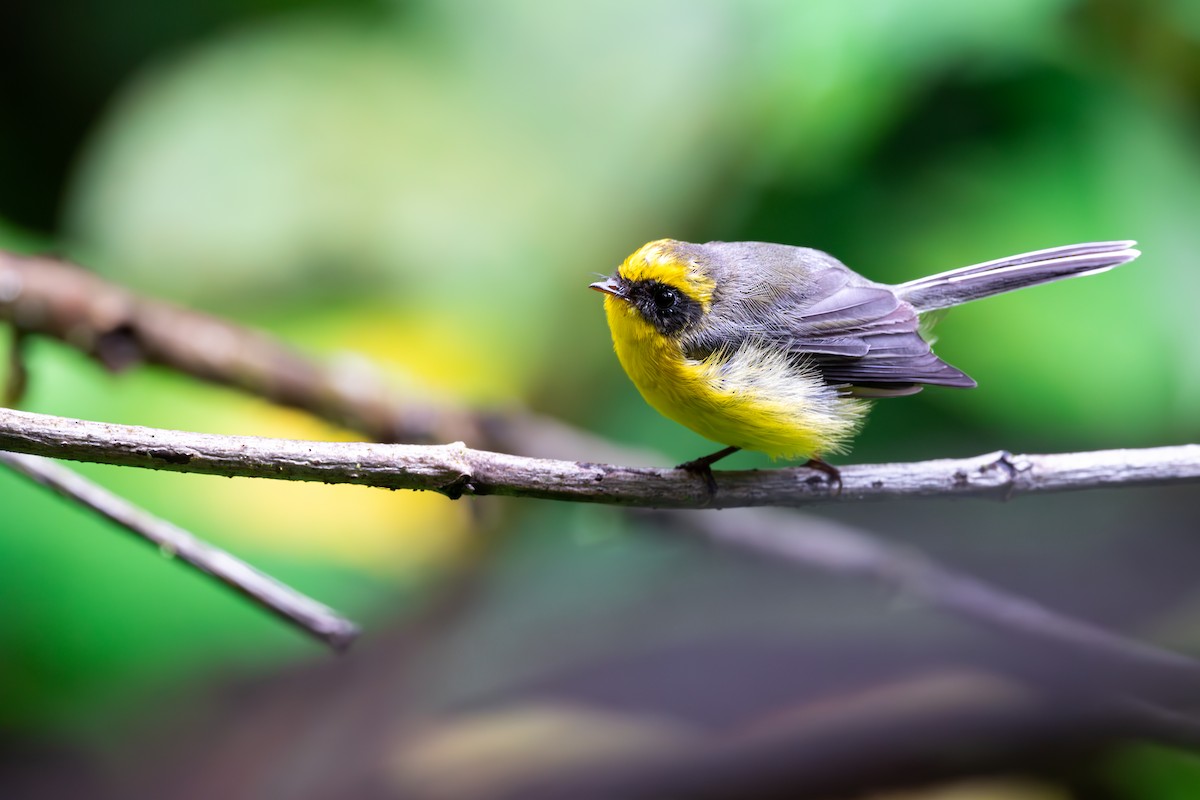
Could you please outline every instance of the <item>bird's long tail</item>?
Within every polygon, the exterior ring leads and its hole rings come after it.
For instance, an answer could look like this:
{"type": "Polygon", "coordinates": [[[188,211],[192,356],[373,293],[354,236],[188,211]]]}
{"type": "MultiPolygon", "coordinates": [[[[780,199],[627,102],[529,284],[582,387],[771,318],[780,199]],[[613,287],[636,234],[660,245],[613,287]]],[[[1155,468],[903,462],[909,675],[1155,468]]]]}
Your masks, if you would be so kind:
{"type": "Polygon", "coordinates": [[[962,268],[912,281],[893,287],[897,295],[911,304],[919,313],[954,306],[974,300],[1026,287],[1073,277],[1103,272],[1133,260],[1141,254],[1134,248],[1135,241],[1112,241],[1087,243],[1057,247],[1013,256],[962,268]]]}

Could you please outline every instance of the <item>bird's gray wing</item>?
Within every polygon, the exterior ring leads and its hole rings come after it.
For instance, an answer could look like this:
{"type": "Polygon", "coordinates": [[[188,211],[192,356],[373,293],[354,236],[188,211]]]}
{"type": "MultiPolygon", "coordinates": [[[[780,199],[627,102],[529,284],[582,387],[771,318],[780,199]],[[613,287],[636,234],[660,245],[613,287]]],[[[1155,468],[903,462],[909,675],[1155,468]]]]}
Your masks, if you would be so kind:
{"type": "MultiPolygon", "coordinates": [[[[803,289],[773,293],[767,301],[759,298],[730,319],[752,320],[735,328],[729,324],[714,331],[726,350],[752,337],[768,347],[784,349],[800,362],[814,365],[827,383],[850,385],[859,394],[905,394],[917,391],[922,383],[968,388],[976,385],[969,376],[938,358],[920,333],[918,317],[912,306],[900,300],[890,288],[866,281],[841,265],[819,271],[803,289]]],[[[691,355],[714,350],[711,335],[707,343],[699,338],[693,343],[691,355]]]]}

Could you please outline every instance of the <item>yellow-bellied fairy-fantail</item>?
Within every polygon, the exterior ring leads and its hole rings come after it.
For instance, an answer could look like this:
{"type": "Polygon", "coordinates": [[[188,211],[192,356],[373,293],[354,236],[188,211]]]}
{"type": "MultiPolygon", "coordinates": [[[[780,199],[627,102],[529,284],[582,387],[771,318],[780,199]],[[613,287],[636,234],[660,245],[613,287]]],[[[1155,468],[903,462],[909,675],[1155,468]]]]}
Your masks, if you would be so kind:
{"type": "Polygon", "coordinates": [[[970,266],[897,285],[880,284],[864,278],[827,253],[814,249],[756,242],[717,242],[694,244],[665,239],[648,243],[629,256],[611,277],[590,285],[605,294],[605,309],[619,361],[648,403],[661,413],[728,448],[680,466],[705,473],[714,461],[744,447],[776,457],[810,456],[815,465],[837,474],[819,457],[843,451],[863,421],[871,398],[913,394],[927,384],[971,388],[974,380],[934,355],[920,323],[924,313],[1028,286],[1104,271],[1138,257],[1132,241],[1087,243],[1042,250],[970,266]]]}

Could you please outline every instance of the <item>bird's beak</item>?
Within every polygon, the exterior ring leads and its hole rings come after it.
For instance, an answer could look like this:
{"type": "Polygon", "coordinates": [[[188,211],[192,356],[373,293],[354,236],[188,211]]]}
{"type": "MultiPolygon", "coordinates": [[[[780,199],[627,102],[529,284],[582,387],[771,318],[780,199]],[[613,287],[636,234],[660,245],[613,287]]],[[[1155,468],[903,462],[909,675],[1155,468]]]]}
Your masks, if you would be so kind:
{"type": "Polygon", "coordinates": [[[600,281],[595,282],[588,285],[591,289],[615,296],[622,299],[626,299],[627,295],[622,285],[613,276],[600,281]]]}

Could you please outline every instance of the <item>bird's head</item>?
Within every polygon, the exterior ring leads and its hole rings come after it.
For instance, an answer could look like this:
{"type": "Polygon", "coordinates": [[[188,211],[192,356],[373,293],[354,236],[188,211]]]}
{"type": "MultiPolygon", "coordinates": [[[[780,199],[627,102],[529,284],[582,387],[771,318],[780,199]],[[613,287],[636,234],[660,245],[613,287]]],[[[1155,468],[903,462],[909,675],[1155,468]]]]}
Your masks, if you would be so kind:
{"type": "Polygon", "coordinates": [[[629,256],[611,277],[591,284],[590,288],[606,293],[605,307],[611,323],[618,320],[671,338],[680,336],[704,317],[711,307],[716,284],[698,246],[662,238],[646,244],[629,256]]]}

